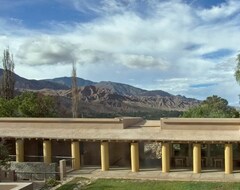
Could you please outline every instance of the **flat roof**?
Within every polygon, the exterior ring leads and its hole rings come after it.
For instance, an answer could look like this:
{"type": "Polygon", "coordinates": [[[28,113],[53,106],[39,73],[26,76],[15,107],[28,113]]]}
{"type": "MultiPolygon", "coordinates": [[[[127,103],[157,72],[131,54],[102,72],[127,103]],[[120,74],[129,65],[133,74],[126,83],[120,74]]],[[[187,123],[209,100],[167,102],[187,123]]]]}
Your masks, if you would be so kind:
{"type": "Polygon", "coordinates": [[[138,117],[129,117],[125,118],[101,119],[84,119],[56,118],[0,118],[0,138],[16,138],[39,139],[46,139],[83,140],[103,141],[107,140],[112,141],[176,141],[211,142],[215,141],[222,142],[227,142],[240,141],[240,119],[230,118],[230,119],[192,118],[163,118],[159,120],[144,120],[138,117]]]}

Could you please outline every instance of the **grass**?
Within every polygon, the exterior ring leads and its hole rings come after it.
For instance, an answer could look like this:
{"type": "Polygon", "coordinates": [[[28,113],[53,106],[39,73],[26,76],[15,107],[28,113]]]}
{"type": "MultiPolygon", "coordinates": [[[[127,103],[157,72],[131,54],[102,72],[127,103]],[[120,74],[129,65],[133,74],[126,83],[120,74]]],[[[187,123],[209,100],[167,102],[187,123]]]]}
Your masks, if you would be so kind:
{"type": "Polygon", "coordinates": [[[85,180],[86,182],[86,179],[82,178],[75,178],[74,180],[68,183],[57,189],[58,190],[73,190],[77,189],[86,190],[137,190],[240,190],[240,183],[236,183],[216,182],[177,182],[161,181],[139,180],[132,180],[110,179],[99,179],[94,181],[90,184],[80,188],[78,188],[78,183],[82,181],[80,180],[85,180]]]}
{"type": "Polygon", "coordinates": [[[57,189],[58,190],[74,190],[72,189],[77,188],[78,184],[78,182],[83,180],[84,179],[86,178],[74,178],[74,179],[67,183],[57,189]]]}

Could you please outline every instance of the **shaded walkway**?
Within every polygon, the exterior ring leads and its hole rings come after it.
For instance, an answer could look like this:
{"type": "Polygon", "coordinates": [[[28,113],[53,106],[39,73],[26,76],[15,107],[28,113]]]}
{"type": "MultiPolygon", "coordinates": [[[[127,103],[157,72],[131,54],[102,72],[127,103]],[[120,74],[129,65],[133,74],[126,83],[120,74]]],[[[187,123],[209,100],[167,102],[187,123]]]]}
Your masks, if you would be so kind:
{"type": "Polygon", "coordinates": [[[199,181],[232,182],[239,182],[240,180],[240,170],[235,170],[233,174],[225,174],[224,171],[215,169],[208,169],[201,171],[203,172],[199,174],[195,174],[191,171],[193,170],[183,169],[173,169],[168,173],[162,173],[159,168],[154,168],[142,169],[141,168],[139,172],[131,172],[129,168],[112,168],[108,171],[104,171],[103,173],[99,167],[85,167],[80,170],[77,170],[72,172],[68,174],[68,178],[71,177],[78,177],[95,178],[93,179],[101,178],[105,178],[128,179],[141,179],[152,180],[175,181],[199,181]]]}

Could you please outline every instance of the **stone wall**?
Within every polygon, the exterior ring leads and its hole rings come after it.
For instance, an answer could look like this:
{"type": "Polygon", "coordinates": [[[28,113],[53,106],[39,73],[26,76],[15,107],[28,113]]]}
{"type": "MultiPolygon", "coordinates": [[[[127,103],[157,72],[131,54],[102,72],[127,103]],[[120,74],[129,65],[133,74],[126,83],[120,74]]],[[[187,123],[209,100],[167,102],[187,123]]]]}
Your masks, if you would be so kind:
{"type": "Polygon", "coordinates": [[[57,168],[57,164],[55,163],[48,164],[40,162],[11,162],[10,170],[15,170],[15,172],[17,176],[17,180],[44,180],[50,178],[56,179],[59,176],[56,174],[57,168]]]}

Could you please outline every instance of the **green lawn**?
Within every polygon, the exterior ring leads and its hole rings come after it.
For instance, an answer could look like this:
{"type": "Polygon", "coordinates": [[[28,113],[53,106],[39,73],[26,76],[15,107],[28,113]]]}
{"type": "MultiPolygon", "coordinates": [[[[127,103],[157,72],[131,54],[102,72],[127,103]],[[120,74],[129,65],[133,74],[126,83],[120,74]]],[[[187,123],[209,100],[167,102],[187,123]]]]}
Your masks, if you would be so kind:
{"type": "Polygon", "coordinates": [[[99,179],[91,182],[91,184],[85,186],[80,188],[77,188],[80,181],[86,181],[86,179],[82,178],[77,178],[72,181],[67,184],[66,184],[56,190],[73,190],[77,189],[86,190],[137,190],[240,190],[240,183],[229,183],[207,182],[175,182],[158,181],[136,180],[132,180],[110,179],[99,179]]]}

